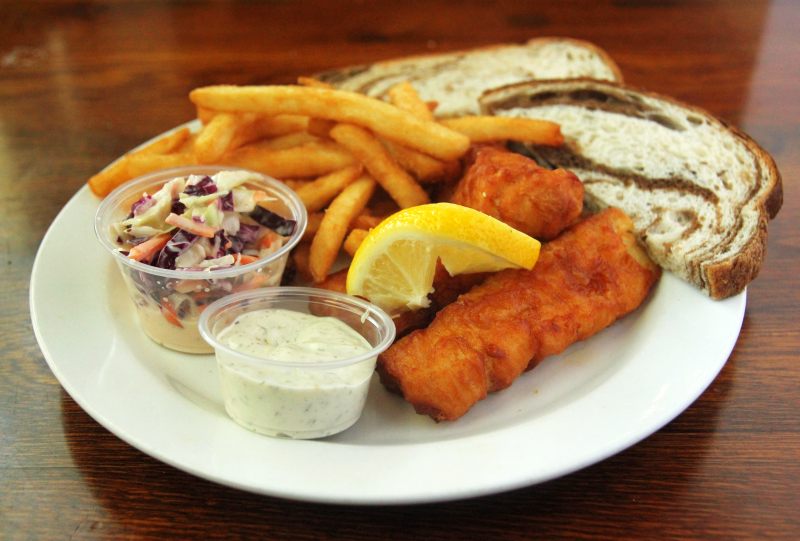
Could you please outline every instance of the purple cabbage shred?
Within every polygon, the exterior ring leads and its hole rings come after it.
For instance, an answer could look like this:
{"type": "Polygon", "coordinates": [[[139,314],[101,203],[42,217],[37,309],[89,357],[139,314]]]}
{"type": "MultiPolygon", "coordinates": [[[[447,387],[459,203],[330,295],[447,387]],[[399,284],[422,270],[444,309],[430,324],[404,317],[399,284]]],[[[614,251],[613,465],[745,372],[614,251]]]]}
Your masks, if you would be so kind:
{"type": "MultiPolygon", "coordinates": [[[[133,246],[135,246],[149,240],[149,237],[136,237],[128,240],[128,243],[133,246]]],[[[120,243],[122,242],[120,238],[120,243]]]]}
{"type": "Polygon", "coordinates": [[[243,243],[248,244],[256,242],[260,228],[260,226],[241,223],[238,231],[236,235],[243,243]]]}
{"type": "Polygon", "coordinates": [[[262,207],[257,207],[248,215],[262,225],[274,231],[281,236],[290,236],[294,231],[296,227],[296,221],[294,220],[284,218],[277,214],[262,207]]]}
{"type": "Polygon", "coordinates": [[[241,237],[237,236],[232,236],[227,239],[230,243],[225,253],[236,255],[234,254],[241,253],[244,249],[246,244],[241,237]]]}
{"type": "Polygon", "coordinates": [[[185,187],[184,191],[187,195],[196,196],[210,195],[217,192],[217,187],[213,180],[208,176],[204,176],[199,182],[185,187]]]}
{"type": "Polygon", "coordinates": [[[154,203],[153,197],[145,193],[141,198],[132,204],[131,209],[131,215],[136,216],[144,212],[151,207],[154,203]]]}
{"type": "Polygon", "coordinates": [[[175,262],[178,256],[190,247],[197,240],[197,236],[191,233],[182,230],[178,230],[157,255],[153,264],[157,267],[167,269],[175,269],[175,262]]]}
{"type": "Polygon", "coordinates": [[[211,242],[212,242],[211,248],[212,258],[218,258],[226,255],[226,244],[228,244],[228,240],[223,230],[218,230],[215,234],[211,242]]]}
{"type": "Polygon", "coordinates": [[[229,191],[226,195],[222,196],[218,201],[220,200],[221,210],[226,211],[233,211],[234,207],[233,192],[229,191]]]}
{"type": "Polygon", "coordinates": [[[230,244],[226,252],[230,254],[234,254],[241,253],[247,245],[251,245],[257,241],[259,233],[261,229],[260,226],[241,223],[239,229],[235,235],[231,235],[226,238],[230,244]]]}
{"type": "Polygon", "coordinates": [[[186,208],[186,206],[181,202],[178,199],[174,199],[171,206],[170,212],[173,213],[177,215],[181,215],[185,212],[186,208]]]}

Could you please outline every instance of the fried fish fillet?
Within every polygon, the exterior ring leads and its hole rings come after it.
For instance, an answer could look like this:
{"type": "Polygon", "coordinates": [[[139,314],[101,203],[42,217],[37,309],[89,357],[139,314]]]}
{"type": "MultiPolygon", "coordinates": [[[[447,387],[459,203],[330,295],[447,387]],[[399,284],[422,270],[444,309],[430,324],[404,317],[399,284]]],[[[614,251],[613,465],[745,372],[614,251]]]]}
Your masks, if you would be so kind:
{"type": "Polygon", "coordinates": [[[559,353],[575,342],[590,337],[640,305],[660,275],[660,269],[652,263],[637,244],[630,219],[618,209],[608,209],[582,221],[543,247],[537,265],[531,270],[507,270],[496,273],[443,309],[426,329],[415,331],[398,341],[378,358],[378,371],[385,386],[401,393],[419,412],[438,420],[456,420],[490,392],[506,388],[524,371],[534,366],[544,357],[559,353]]]}
{"type": "MultiPolygon", "coordinates": [[[[451,202],[472,208],[490,215],[523,232],[540,240],[552,239],[578,220],[583,210],[583,185],[575,175],[565,170],[551,170],[540,167],[531,159],[499,147],[484,145],[473,149],[471,159],[464,175],[449,198],[451,202]]],[[[489,274],[484,273],[450,276],[442,265],[438,265],[434,279],[434,290],[430,295],[433,310],[437,311],[454,301],[458,296],[484,280],[489,274]]]]}
{"type": "Polygon", "coordinates": [[[474,149],[472,162],[450,196],[451,202],[476,209],[500,220],[520,231],[540,240],[549,240],[554,238],[563,230],[577,221],[582,213],[584,186],[574,174],[563,169],[551,170],[543,168],[530,158],[494,146],[482,146],[474,149]]]}

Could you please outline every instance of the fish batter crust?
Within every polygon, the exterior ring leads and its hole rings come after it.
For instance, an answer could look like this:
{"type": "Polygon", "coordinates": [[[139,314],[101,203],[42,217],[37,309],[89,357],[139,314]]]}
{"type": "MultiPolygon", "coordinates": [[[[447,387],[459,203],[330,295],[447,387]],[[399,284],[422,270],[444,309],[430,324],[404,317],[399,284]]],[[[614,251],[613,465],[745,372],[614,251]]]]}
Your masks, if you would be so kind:
{"type": "Polygon", "coordinates": [[[582,213],[584,190],[583,185],[574,174],[564,169],[550,170],[541,167],[532,159],[501,148],[490,146],[482,146],[475,149],[472,161],[450,198],[451,202],[476,209],[500,220],[520,231],[540,240],[554,239],[564,229],[577,221],[582,213]]]}
{"type": "Polygon", "coordinates": [[[636,242],[630,219],[618,209],[607,209],[580,222],[543,247],[538,262],[532,270],[507,270],[496,273],[439,312],[427,328],[415,331],[398,341],[379,357],[378,370],[382,382],[389,388],[400,392],[418,413],[426,414],[438,421],[457,419],[490,392],[507,388],[520,374],[548,356],[559,353],[575,342],[589,338],[641,304],[660,275],[660,269],[651,262],[636,242]]]}

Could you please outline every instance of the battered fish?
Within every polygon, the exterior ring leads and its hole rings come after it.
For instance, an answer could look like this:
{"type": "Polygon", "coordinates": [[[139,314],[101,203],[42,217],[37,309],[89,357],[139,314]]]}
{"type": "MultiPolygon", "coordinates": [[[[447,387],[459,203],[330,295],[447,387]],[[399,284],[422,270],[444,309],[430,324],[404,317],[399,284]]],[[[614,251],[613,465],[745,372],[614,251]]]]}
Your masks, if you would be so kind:
{"type": "Polygon", "coordinates": [[[474,150],[474,159],[450,197],[451,202],[482,211],[539,240],[549,240],[555,238],[562,230],[578,221],[582,211],[584,186],[573,173],[562,169],[552,170],[543,168],[530,158],[497,147],[483,146],[474,150]]]}
{"type": "MultiPolygon", "coordinates": [[[[579,219],[583,209],[583,185],[575,175],[565,170],[550,170],[540,167],[531,159],[496,146],[478,146],[473,149],[469,164],[463,177],[457,184],[449,198],[451,202],[472,208],[490,215],[539,240],[551,240],[579,219]]],[[[433,311],[438,311],[452,302],[460,295],[484,280],[488,273],[450,276],[442,265],[438,265],[434,279],[434,290],[430,296],[433,311]]]]}
{"type": "Polygon", "coordinates": [[[534,366],[544,357],[559,353],[575,342],[590,337],[640,305],[660,275],[660,269],[650,261],[635,240],[630,219],[618,209],[608,209],[582,221],[542,248],[539,259],[533,270],[507,270],[496,273],[443,309],[426,329],[415,331],[398,341],[379,357],[378,369],[382,382],[389,388],[399,391],[418,413],[427,414],[438,420],[456,420],[490,392],[506,388],[524,371],[534,366]]]}

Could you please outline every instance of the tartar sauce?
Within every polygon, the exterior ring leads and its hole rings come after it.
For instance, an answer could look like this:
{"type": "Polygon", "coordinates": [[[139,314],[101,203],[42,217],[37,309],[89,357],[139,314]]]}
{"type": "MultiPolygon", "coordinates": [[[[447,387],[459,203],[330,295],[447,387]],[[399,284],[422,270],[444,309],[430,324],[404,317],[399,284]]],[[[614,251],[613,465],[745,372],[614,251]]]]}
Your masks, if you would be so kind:
{"type": "Polygon", "coordinates": [[[241,425],[264,434],[298,438],[319,438],[342,431],[357,421],[363,408],[376,358],[372,357],[354,364],[336,367],[325,367],[324,362],[355,357],[371,350],[371,344],[357,332],[337,318],[317,316],[283,309],[268,308],[245,313],[239,316],[216,336],[220,342],[241,355],[217,351],[223,393],[228,414],[241,425]],[[259,358],[260,363],[243,355],[259,358]],[[280,365],[291,361],[295,366],[280,365]]]}

